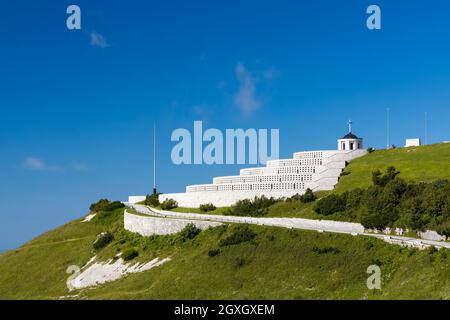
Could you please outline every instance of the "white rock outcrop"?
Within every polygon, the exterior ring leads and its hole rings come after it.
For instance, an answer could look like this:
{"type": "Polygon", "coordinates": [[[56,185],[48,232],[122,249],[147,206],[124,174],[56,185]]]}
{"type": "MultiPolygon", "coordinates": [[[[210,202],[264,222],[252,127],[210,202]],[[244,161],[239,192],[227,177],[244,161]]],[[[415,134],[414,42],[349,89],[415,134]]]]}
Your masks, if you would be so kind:
{"type": "Polygon", "coordinates": [[[66,282],[70,291],[94,286],[108,282],[117,280],[128,274],[142,272],[161,265],[171,260],[170,256],[163,259],[156,258],[146,263],[125,263],[123,259],[120,258],[114,261],[112,259],[107,262],[95,262],[95,256],[81,269],[82,271],[66,282]]]}

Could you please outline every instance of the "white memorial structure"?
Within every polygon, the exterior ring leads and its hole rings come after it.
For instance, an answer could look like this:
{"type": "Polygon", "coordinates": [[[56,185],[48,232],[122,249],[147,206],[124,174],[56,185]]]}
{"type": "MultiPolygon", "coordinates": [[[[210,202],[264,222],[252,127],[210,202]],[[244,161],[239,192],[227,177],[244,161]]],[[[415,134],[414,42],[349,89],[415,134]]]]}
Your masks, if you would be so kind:
{"type": "Polygon", "coordinates": [[[420,138],[414,138],[410,139],[406,139],[405,146],[406,147],[417,147],[421,146],[421,142],[420,138]]]}
{"type": "Polygon", "coordinates": [[[363,140],[352,133],[352,124],[350,120],[348,134],[338,140],[338,150],[309,151],[293,153],[293,159],[268,160],[265,167],[249,168],[241,169],[239,175],[219,177],[214,178],[212,184],[193,185],[187,186],[185,193],[160,194],[159,199],[160,203],[167,199],[175,199],[180,207],[198,207],[202,204],[211,203],[218,207],[229,206],[242,199],[250,199],[256,196],[262,196],[278,198],[285,197],[290,197],[296,194],[303,194],[308,187],[311,191],[332,190],[337,183],[342,172],[348,162],[367,153],[363,146],[363,140]]]}

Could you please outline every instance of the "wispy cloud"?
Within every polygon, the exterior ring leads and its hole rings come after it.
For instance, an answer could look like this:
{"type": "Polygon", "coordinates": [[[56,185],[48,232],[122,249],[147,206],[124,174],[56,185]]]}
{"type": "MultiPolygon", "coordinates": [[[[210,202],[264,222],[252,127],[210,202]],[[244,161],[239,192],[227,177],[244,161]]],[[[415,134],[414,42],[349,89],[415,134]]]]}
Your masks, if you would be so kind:
{"type": "Polygon", "coordinates": [[[90,35],[90,44],[95,47],[106,48],[110,46],[106,39],[100,34],[96,32],[91,32],[90,35]]]}
{"type": "Polygon", "coordinates": [[[22,166],[26,169],[32,171],[42,171],[63,172],[70,171],[85,172],[91,170],[89,166],[81,162],[71,162],[68,166],[56,165],[51,165],[47,163],[42,159],[34,156],[29,156],[22,162],[22,166]]]}
{"type": "Polygon", "coordinates": [[[23,166],[29,170],[38,171],[46,170],[47,166],[43,160],[35,157],[27,157],[23,162],[23,166]]]}
{"type": "Polygon", "coordinates": [[[75,171],[82,172],[86,172],[91,170],[91,169],[87,164],[80,162],[72,162],[69,166],[69,168],[75,171]]]}
{"type": "Polygon", "coordinates": [[[256,78],[247,70],[243,64],[239,63],[236,67],[236,74],[239,84],[238,92],[236,94],[234,98],[235,105],[240,109],[243,114],[248,116],[256,110],[260,108],[261,103],[256,96],[256,78]]]}

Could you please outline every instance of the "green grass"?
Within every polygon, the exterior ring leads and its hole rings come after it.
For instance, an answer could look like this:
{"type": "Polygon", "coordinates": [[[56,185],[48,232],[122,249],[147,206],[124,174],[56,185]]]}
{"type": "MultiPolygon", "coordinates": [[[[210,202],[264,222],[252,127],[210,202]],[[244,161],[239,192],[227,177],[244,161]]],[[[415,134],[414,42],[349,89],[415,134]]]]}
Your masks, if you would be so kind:
{"type": "MultiPolygon", "coordinates": [[[[419,147],[407,148],[402,148],[387,150],[379,150],[360,158],[351,161],[344,171],[345,173],[341,178],[335,189],[331,192],[341,193],[356,188],[366,188],[372,185],[372,172],[378,169],[383,171],[389,166],[394,166],[400,173],[400,177],[409,181],[423,181],[428,182],[440,179],[450,179],[450,143],[437,144],[419,147]]],[[[291,203],[277,203],[269,208],[269,214],[266,216],[275,217],[295,217],[313,219],[341,220],[352,221],[347,216],[340,214],[334,214],[325,217],[314,212],[313,208],[315,204],[303,204],[296,202],[291,203]]],[[[326,196],[330,192],[317,192],[318,197],[326,196]]]]}
{"type": "Polygon", "coordinates": [[[400,177],[406,180],[413,181],[424,181],[428,182],[440,179],[450,179],[450,143],[441,143],[432,145],[417,147],[392,149],[390,150],[379,150],[360,158],[351,161],[345,170],[346,175],[342,176],[338,184],[335,189],[335,192],[342,192],[356,188],[368,188],[371,184],[372,172],[377,169],[384,170],[389,166],[393,166],[400,171],[400,177]]]}
{"type": "MultiPolygon", "coordinates": [[[[69,294],[77,294],[79,299],[360,299],[401,298],[450,299],[450,251],[442,251],[432,254],[390,245],[378,239],[259,226],[248,226],[257,235],[254,239],[238,244],[219,247],[220,241],[233,233],[236,225],[205,230],[192,240],[182,241],[178,235],[149,237],[145,238],[125,232],[126,242],[121,244],[116,241],[108,246],[99,255],[105,259],[116,253],[118,246],[123,250],[129,247],[136,248],[140,254],[136,261],[147,261],[156,257],[170,256],[172,260],[164,265],[142,273],[130,275],[120,280],[102,285],[96,288],[76,291],[69,294]],[[382,292],[374,292],[366,289],[367,267],[375,263],[380,264],[382,272],[382,292]],[[208,251],[220,249],[219,255],[210,258],[208,251]]],[[[97,234],[105,229],[98,221],[83,223],[75,221],[32,241],[16,251],[10,251],[0,257],[0,299],[56,299],[69,293],[65,284],[67,277],[65,270],[70,265],[84,265],[93,255],[92,242],[97,234]],[[66,235],[80,239],[69,242],[60,242],[66,235]]],[[[118,220],[109,225],[106,229],[116,228],[118,220]]]]}
{"type": "Polygon", "coordinates": [[[269,213],[263,217],[277,217],[302,218],[306,219],[329,220],[338,220],[336,221],[348,220],[348,217],[343,216],[338,214],[330,215],[325,217],[325,216],[318,214],[313,210],[315,202],[303,204],[297,201],[292,202],[279,202],[269,207],[269,213]]]}

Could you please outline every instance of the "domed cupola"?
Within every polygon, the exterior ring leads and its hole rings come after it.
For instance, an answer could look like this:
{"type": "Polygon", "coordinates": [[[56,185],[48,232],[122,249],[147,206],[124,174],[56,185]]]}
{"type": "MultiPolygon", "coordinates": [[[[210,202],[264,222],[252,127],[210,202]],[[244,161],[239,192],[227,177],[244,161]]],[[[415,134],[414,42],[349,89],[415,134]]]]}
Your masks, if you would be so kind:
{"type": "Polygon", "coordinates": [[[359,137],[352,133],[352,122],[350,119],[349,124],[349,133],[344,136],[340,139],[338,139],[338,150],[343,151],[345,151],[363,149],[363,139],[359,137]]]}

